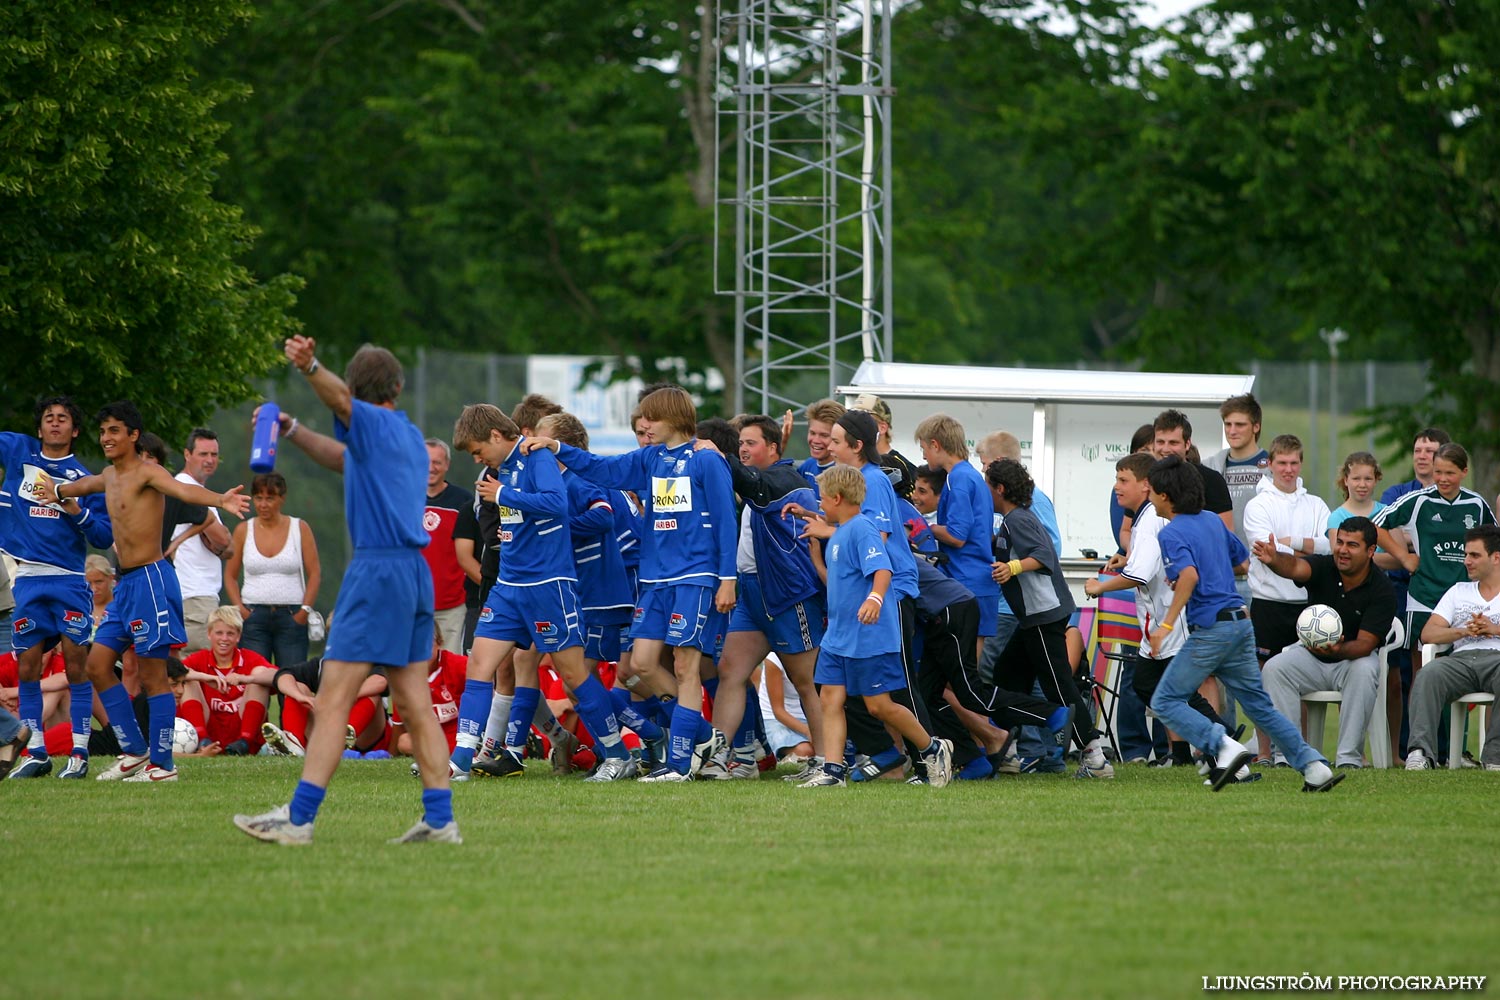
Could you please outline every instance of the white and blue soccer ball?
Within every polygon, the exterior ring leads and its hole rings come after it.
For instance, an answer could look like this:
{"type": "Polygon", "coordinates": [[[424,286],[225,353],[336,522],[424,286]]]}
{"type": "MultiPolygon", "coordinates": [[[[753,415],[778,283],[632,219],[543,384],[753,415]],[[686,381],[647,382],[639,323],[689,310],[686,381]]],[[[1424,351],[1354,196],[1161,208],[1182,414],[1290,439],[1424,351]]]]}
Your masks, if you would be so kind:
{"type": "Polygon", "coordinates": [[[1296,625],[1297,635],[1302,644],[1309,649],[1318,649],[1341,641],[1344,634],[1342,619],[1337,610],[1326,604],[1315,604],[1307,607],[1300,613],[1296,625]]]}
{"type": "Polygon", "coordinates": [[[199,739],[197,731],[193,724],[184,718],[179,717],[175,719],[172,746],[173,753],[186,754],[195,752],[199,745],[199,739]]]}

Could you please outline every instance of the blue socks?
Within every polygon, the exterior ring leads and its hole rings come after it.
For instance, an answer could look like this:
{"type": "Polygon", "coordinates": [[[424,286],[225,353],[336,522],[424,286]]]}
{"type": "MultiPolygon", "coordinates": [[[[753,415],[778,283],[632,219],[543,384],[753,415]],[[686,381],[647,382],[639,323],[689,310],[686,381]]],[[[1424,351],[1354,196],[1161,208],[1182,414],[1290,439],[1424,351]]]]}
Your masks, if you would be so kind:
{"type": "Polygon", "coordinates": [[[467,679],[460,700],[458,727],[457,731],[460,738],[467,736],[475,738],[475,747],[483,738],[486,724],[495,690],[493,683],[474,679],[467,679]]]}
{"type": "Polygon", "coordinates": [[[326,794],[326,789],[314,785],[304,780],[299,782],[294,791],[289,807],[291,823],[303,825],[313,822],[326,794]]]}
{"type": "Polygon", "coordinates": [[[955,777],[959,780],[983,780],[993,775],[994,771],[993,765],[986,756],[981,755],[973,759],[960,770],[955,777]]]}
{"type": "Polygon", "coordinates": [[[641,703],[632,703],[628,691],[616,688],[610,691],[609,696],[613,705],[617,720],[633,731],[643,740],[655,740],[661,738],[662,732],[660,727],[637,710],[636,705],[641,703]]]}
{"type": "Polygon", "coordinates": [[[701,713],[684,705],[679,701],[674,709],[670,726],[671,734],[667,766],[681,775],[689,771],[699,727],[704,724],[701,713]]]}
{"type": "Polygon", "coordinates": [[[86,680],[78,683],[70,684],[70,719],[74,742],[73,754],[88,758],[88,737],[91,729],[90,722],[92,711],[93,686],[86,680]]]}
{"type": "Polygon", "coordinates": [[[531,727],[532,719],[541,700],[540,688],[518,686],[515,690],[505,734],[505,748],[519,758],[523,755],[527,736],[531,727]]]}
{"type": "Polygon", "coordinates": [[[149,749],[151,763],[164,769],[171,770],[174,766],[172,752],[176,705],[173,695],[168,692],[148,697],[148,721],[152,739],[149,749]]]}
{"type": "Polygon", "coordinates": [[[1049,731],[1054,735],[1062,731],[1067,726],[1069,715],[1069,710],[1067,706],[1060,706],[1047,717],[1046,724],[1049,731]]]}
{"type": "MultiPolygon", "coordinates": [[[[21,723],[30,729],[34,737],[42,733],[41,719],[43,708],[43,700],[40,681],[20,681],[18,692],[18,712],[21,723]]],[[[44,744],[39,749],[34,745],[39,741],[32,739],[33,746],[28,750],[31,756],[44,759],[48,756],[44,744]]]]}
{"type": "Polygon", "coordinates": [[[627,758],[629,754],[620,737],[619,724],[608,693],[596,676],[590,675],[574,691],[577,701],[577,714],[602,749],[605,756],[613,758],[627,758]]]}
{"type": "Polygon", "coordinates": [[[448,825],[454,821],[451,789],[423,789],[422,798],[424,810],[424,821],[430,827],[438,829],[448,825]]]}
{"type": "Polygon", "coordinates": [[[108,716],[111,728],[124,753],[136,756],[143,755],[146,751],[145,741],[133,712],[130,698],[123,685],[117,683],[98,694],[108,716]]]}

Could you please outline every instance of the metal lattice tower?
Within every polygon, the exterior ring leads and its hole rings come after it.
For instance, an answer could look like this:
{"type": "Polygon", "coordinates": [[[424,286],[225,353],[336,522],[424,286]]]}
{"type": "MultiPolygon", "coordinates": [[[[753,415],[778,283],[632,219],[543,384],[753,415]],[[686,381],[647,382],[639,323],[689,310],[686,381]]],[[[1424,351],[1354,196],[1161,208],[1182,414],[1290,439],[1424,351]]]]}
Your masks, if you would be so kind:
{"type": "Polygon", "coordinates": [[[718,132],[735,136],[734,198],[719,197],[720,212],[733,207],[733,287],[719,290],[735,295],[736,350],[742,375],[733,388],[734,409],[774,413],[829,395],[865,360],[891,360],[890,137],[891,0],[740,0],[737,13],[718,8],[721,79],[735,82],[719,95],[718,132]]]}

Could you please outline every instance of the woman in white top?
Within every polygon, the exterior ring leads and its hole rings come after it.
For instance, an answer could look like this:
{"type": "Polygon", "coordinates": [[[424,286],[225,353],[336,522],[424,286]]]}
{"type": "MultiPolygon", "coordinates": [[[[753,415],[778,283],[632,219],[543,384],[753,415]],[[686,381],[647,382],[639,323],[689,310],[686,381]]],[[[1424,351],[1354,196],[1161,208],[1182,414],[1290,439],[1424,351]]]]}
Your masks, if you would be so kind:
{"type": "Polygon", "coordinates": [[[308,616],[320,585],[321,570],[314,535],[306,522],[282,512],[288,485],[280,473],[273,472],[256,475],[250,484],[256,516],[237,525],[233,535],[230,555],[225,564],[225,592],[231,604],[237,607],[244,620],[241,646],[260,654],[279,667],[288,667],[308,659],[308,616]],[[243,567],[243,590],[239,579],[243,567]]]}

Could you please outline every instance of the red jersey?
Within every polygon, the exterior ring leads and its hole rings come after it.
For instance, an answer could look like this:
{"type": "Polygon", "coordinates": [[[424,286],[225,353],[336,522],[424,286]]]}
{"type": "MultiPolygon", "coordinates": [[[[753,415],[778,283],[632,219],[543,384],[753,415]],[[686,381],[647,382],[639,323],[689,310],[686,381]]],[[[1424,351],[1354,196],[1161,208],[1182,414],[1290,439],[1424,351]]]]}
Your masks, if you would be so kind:
{"type": "MultiPolygon", "coordinates": [[[[434,663],[429,664],[428,680],[433,711],[444,731],[451,752],[455,746],[459,713],[459,703],[466,681],[467,657],[440,650],[434,663]]],[[[400,723],[400,714],[393,700],[391,715],[393,723],[400,723]]]]}
{"type": "Polygon", "coordinates": [[[464,586],[466,575],[457,561],[454,540],[460,509],[473,503],[473,496],[469,492],[448,483],[436,497],[428,497],[422,525],[429,536],[429,544],[421,551],[432,574],[434,589],[434,608],[440,611],[464,605],[466,598],[464,586]]]}
{"type": "MultiPolygon", "coordinates": [[[[14,652],[0,655],[0,687],[15,688],[19,686],[19,668],[17,656],[14,652]]],[[[60,651],[52,654],[44,663],[43,678],[65,672],[66,666],[60,651]]]]}
{"type": "MultiPolygon", "coordinates": [[[[232,685],[223,691],[218,685],[203,683],[202,689],[210,711],[207,726],[207,737],[225,746],[241,738],[240,702],[245,692],[244,686],[232,685]]],[[[235,652],[233,664],[227,668],[219,668],[211,650],[199,650],[182,659],[182,664],[188,669],[215,676],[226,676],[230,674],[247,674],[256,667],[271,666],[260,654],[238,647],[235,652]]]]}

